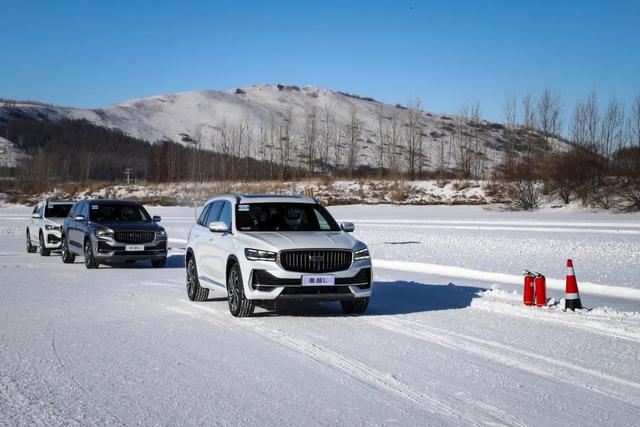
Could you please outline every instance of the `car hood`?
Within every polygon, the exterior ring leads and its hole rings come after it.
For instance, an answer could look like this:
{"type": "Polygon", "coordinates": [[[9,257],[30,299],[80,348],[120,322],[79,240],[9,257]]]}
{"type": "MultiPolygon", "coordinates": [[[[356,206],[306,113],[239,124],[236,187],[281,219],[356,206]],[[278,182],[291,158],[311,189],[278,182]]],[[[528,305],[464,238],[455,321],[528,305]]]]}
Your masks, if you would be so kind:
{"type": "Polygon", "coordinates": [[[275,251],[291,249],[353,249],[359,242],[350,235],[340,231],[334,232],[247,232],[239,233],[238,239],[242,241],[246,247],[265,250],[275,251]]]}
{"type": "Polygon", "coordinates": [[[45,224],[53,225],[58,226],[63,225],[64,221],[64,218],[51,217],[47,217],[45,220],[45,224]]]}

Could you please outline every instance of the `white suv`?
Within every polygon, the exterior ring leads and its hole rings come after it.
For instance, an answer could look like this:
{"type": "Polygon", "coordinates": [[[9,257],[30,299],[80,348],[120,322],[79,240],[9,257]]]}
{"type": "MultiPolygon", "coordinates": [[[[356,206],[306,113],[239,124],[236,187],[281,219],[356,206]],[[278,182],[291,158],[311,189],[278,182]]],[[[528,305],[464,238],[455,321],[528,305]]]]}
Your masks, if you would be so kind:
{"type": "Polygon", "coordinates": [[[251,316],[256,304],[281,301],[340,301],[345,313],[363,313],[366,309],[371,295],[372,275],[371,261],[367,245],[347,234],[355,229],[352,223],[337,224],[329,212],[314,199],[305,196],[257,195],[227,195],[211,199],[204,206],[197,222],[191,229],[186,249],[187,293],[192,302],[207,300],[210,289],[227,295],[230,312],[236,317],[251,316]]]}
{"type": "Polygon", "coordinates": [[[61,200],[44,200],[36,205],[33,210],[31,220],[26,230],[26,240],[27,252],[32,253],[39,251],[42,256],[46,256],[50,255],[51,250],[57,250],[61,248],[61,232],[63,223],[74,203],[73,201],[61,200]]]}

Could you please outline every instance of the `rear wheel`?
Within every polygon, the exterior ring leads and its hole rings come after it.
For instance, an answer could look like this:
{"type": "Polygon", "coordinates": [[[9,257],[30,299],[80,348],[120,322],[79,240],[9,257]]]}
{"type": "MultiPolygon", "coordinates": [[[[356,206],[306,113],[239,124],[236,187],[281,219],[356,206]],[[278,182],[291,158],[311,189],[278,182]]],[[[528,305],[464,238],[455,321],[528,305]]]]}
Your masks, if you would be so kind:
{"type": "Polygon", "coordinates": [[[166,257],[161,259],[156,260],[152,260],[151,263],[154,268],[164,268],[166,264],[166,257]]]}
{"type": "Polygon", "coordinates": [[[255,308],[255,302],[247,299],[244,292],[243,283],[240,268],[238,264],[234,264],[230,269],[227,280],[228,302],[230,312],[235,317],[251,317],[255,308]]]}
{"type": "Polygon", "coordinates": [[[40,232],[39,237],[39,243],[40,255],[43,256],[49,256],[50,254],[50,249],[46,248],[45,245],[43,234],[44,233],[40,232]]]}
{"type": "Polygon", "coordinates": [[[62,259],[63,263],[74,263],[75,261],[75,255],[69,252],[68,242],[65,236],[63,234],[62,239],[62,259]]]}
{"type": "Polygon", "coordinates": [[[365,312],[368,306],[369,301],[369,297],[365,297],[363,298],[359,298],[351,300],[342,300],[341,305],[344,313],[351,314],[361,314],[365,312]]]}
{"type": "Polygon", "coordinates": [[[26,235],[26,244],[27,252],[30,253],[34,253],[37,251],[37,247],[33,245],[31,241],[30,234],[29,230],[27,228],[26,235]]]}
{"type": "Polygon", "coordinates": [[[99,267],[99,264],[95,259],[92,249],[92,247],[90,239],[86,239],[85,241],[84,248],[84,259],[85,265],[87,269],[94,269],[99,267]]]}
{"type": "Polygon", "coordinates": [[[187,271],[187,288],[188,298],[192,301],[205,301],[208,297],[209,293],[209,289],[204,288],[200,286],[195,259],[191,256],[188,261],[186,269],[187,271]]]}

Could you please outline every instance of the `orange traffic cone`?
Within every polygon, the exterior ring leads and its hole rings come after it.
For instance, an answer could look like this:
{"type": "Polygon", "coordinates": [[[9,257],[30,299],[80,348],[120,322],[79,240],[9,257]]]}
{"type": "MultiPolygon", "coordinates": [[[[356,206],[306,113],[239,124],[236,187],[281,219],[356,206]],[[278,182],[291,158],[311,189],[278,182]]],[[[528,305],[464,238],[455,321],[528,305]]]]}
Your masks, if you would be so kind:
{"type": "Polygon", "coordinates": [[[565,303],[565,309],[575,310],[576,309],[582,309],[582,306],[579,294],[577,283],[574,272],[572,260],[568,258],[567,263],[566,290],[565,303]]]}

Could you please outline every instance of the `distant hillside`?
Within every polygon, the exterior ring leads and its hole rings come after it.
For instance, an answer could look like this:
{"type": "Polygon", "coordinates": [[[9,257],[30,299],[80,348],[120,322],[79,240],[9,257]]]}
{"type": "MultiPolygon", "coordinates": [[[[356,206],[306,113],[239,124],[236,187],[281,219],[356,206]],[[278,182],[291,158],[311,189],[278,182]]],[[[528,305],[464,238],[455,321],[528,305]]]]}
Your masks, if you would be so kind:
{"type": "MultiPolygon", "coordinates": [[[[311,124],[309,118],[311,111],[316,111],[315,131],[318,139],[316,158],[322,157],[319,146],[322,142],[321,134],[328,129],[326,117],[330,116],[332,121],[331,138],[341,138],[334,146],[336,153],[324,152],[325,163],[347,162],[347,139],[346,130],[355,110],[359,126],[357,154],[357,165],[375,167],[379,164],[377,143],[380,139],[381,117],[385,134],[389,134],[392,118],[397,118],[399,126],[396,130],[401,135],[394,154],[402,158],[410,148],[404,143],[410,111],[404,106],[384,104],[373,99],[311,86],[300,87],[287,85],[260,84],[226,91],[204,90],[155,96],[132,100],[98,109],[83,109],[55,106],[34,102],[0,100],[0,129],[14,118],[34,118],[38,120],[59,121],[65,119],[83,119],[100,126],[117,129],[132,137],[150,142],[171,141],[187,145],[197,142],[201,148],[222,152],[231,150],[230,154],[257,158],[281,155],[282,148],[277,147],[274,138],[282,138],[282,122],[290,125],[291,158],[306,158],[305,145],[311,124]],[[235,153],[233,145],[246,144],[245,148],[235,153]],[[238,135],[241,124],[245,125],[245,136],[238,135]],[[264,144],[259,141],[268,137],[272,138],[264,144]],[[232,143],[225,142],[225,132],[232,143]],[[274,136],[274,122],[278,134],[274,136]]],[[[417,118],[422,140],[421,165],[426,169],[458,167],[463,150],[482,158],[483,169],[489,169],[503,158],[505,147],[504,131],[501,125],[480,120],[475,122],[445,115],[421,111],[417,118]],[[463,149],[461,143],[470,145],[463,149]],[[473,137],[473,144],[467,142],[473,137]]],[[[516,152],[524,150],[525,145],[520,134],[513,147],[516,152]]],[[[550,148],[548,144],[543,144],[540,135],[533,133],[539,149],[545,150],[550,148]]],[[[551,144],[563,149],[564,142],[552,139],[551,144]]]]}

